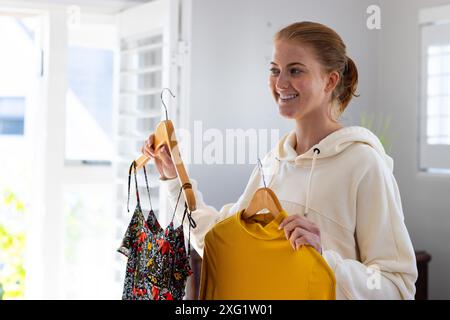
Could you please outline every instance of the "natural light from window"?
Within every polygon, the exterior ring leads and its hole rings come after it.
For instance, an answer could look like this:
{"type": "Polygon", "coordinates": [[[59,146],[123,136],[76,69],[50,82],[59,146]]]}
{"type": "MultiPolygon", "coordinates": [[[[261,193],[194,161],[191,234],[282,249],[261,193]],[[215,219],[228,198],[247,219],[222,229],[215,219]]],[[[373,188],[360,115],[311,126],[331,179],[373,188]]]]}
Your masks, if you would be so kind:
{"type": "Polygon", "coordinates": [[[32,99],[34,86],[33,85],[39,75],[38,72],[39,68],[35,45],[37,19],[29,17],[0,16],[0,41],[2,48],[0,52],[0,150],[1,157],[0,176],[0,299],[16,299],[24,297],[26,282],[25,254],[27,235],[26,220],[30,213],[28,208],[31,192],[28,181],[30,181],[29,158],[26,153],[31,143],[26,129],[27,113],[34,107],[32,99]]]}
{"type": "Polygon", "coordinates": [[[440,46],[430,46],[428,49],[428,57],[427,106],[427,144],[450,144],[450,45],[442,45],[440,46]]]}

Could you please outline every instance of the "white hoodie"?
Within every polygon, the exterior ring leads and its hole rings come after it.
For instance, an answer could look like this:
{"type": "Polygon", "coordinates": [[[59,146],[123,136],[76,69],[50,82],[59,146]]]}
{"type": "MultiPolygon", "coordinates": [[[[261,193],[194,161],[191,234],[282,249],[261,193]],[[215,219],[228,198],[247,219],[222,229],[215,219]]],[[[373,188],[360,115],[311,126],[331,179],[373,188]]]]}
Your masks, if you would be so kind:
{"type": "MultiPolygon", "coordinates": [[[[196,229],[191,229],[191,244],[202,257],[205,235],[214,224],[247,207],[254,192],[266,183],[276,194],[287,213],[305,215],[320,228],[323,256],[335,273],[336,279],[336,299],[414,299],[417,274],[416,262],[413,247],[405,225],[400,196],[397,184],[393,174],[393,160],[385,152],[378,138],[366,128],[356,126],[343,128],[330,134],[302,155],[297,155],[294,148],[296,140],[295,130],[283,137],[275,148],[262,160],[264,176],[264,182],[257,165],[252,173],[245,191],[236,203],[227,204],[219,211],[205,204],[195,180],[191,179],[197,202],[197,210],[191,214],[197,225],[196,229]]],[[[179,184],[177,179],[162,181],[168,192],[170,202],[173,208],[179,193],[179,184]]],[[[182,221],[183,205],[176,213],[178,221],[182,221]]],[[[185,234],[188,235],[188,218],[184,223],[185,234]]]]}

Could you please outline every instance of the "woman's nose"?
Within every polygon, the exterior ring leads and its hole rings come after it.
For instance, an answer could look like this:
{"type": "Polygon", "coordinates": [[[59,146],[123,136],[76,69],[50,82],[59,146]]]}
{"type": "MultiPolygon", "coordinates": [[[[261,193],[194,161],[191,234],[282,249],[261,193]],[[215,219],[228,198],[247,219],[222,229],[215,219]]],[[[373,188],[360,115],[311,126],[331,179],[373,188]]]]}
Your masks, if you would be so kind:
{"type": "Polygon", "coordinates": [[[286,76],[282,73],[280,73],[277,79],[276,84],[276,88],[279,89],[285,89],[289,87],[289,82],[286,76]]]}

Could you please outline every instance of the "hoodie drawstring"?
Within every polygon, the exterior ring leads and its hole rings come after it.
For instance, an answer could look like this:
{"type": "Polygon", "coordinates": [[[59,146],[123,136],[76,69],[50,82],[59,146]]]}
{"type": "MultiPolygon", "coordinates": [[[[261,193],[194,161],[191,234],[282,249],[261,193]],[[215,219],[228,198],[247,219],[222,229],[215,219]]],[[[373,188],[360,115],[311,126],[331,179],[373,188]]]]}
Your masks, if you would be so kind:
{"type": "Polygon", "coordinates": [[[309,202],[310,196],[311,182],[313,173],[315,166],[316,158],[319,153],[320,155],[320,149],[316,148],[314,148],[313,153],[312,163],[310,173],[308,179],[307,185],[306,202],[304,214],[305,218],[308,215],[309,211],[309,202]]]}

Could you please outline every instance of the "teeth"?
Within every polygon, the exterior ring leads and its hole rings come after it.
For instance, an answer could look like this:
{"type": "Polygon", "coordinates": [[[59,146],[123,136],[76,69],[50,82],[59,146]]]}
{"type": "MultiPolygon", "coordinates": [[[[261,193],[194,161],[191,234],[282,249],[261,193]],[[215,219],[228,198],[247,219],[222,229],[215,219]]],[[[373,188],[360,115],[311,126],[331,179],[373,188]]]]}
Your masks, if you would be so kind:
{"type": "Polygon", "coordinates": [[[299,94],[292,94],[290,95],[284,96],[280,95],[280,98],[283,100],[288,100],[296,98],[298,95],[299,94]]]}

